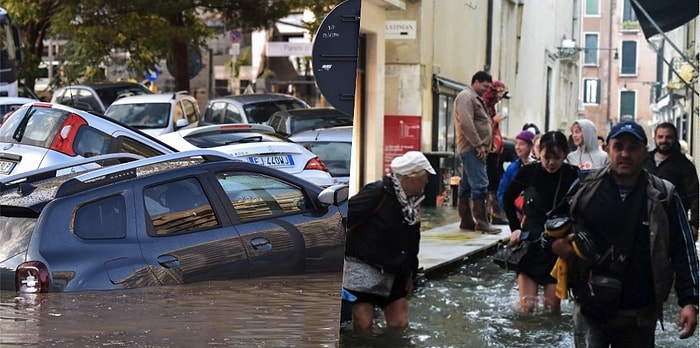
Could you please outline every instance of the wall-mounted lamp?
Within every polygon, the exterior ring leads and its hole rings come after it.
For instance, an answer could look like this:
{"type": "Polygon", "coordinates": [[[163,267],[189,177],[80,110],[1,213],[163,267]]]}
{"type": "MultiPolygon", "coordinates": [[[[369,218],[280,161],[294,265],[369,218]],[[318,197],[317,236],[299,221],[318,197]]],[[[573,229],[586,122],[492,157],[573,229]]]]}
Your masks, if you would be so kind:
{"type": "Polygon", "coordinates": [[[567,59],[571,58],[575,54],[584,51],[599,51],[601,50],[614,51],[613,59],[618,61],[619,57],[618,49],[613,47],[609,48],[605,48],[601,47],[592,48],[580,47],[576,46],[576,42],[573,40],[564,39],[562,42],[562,46],[557,47],[557,57],[561,59],[567,59]]]}

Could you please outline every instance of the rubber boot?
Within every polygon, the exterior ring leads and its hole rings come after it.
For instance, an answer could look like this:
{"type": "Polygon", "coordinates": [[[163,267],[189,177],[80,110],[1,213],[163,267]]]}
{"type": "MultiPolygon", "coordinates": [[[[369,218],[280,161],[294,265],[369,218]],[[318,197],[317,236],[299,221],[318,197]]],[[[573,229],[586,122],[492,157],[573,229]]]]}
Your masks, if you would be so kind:
{"type": "Polygon", "coordinates": [[[501,229],[497,227],[491,225],[488,220],[488,212],[487,208],[486,199],[471,199],[472,209],[472,214],[474,218],[476,225],[475,230],[479,231],[483,234],[497,234],[501,233],[501,229]]]}
{"type": "Polygon", "coordinates": [[[458,210],[460,218],[460,229],[475,230],[475,225],[474,220],[472,216],[471,209],[469,205],[469,199],[465,197],[463,199],[461,196],[458,200],[458,210]]]}
{"type": "Polygon", "coordinates": [[[501,225],[508,224],[508,221],[503,210],[498,202],[497,196],[496,192],[488,192],[489,219],[491,224],[499,224],[501,225]]]}

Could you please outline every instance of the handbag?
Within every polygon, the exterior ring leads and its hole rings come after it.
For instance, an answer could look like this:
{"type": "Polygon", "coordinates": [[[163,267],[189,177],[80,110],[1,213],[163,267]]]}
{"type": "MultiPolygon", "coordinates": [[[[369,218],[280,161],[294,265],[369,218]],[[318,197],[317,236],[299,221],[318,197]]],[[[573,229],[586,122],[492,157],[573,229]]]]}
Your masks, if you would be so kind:
{"type": "Polygon", "coordinates": [[[507,271],[518,272],[518,267],[522,259],[526,254],[529,248],[530,241],[521,241],[516,245],[512,246],[508,245],[499,248],[493,256],[492,258],[494,263],[495,263],[507,271]]]}
{"type": "Polygon", "coordinates": [[[395,280],[395,275],[391,273],[385,272],[379,267],[369,264],[357,258],[346,256],[344,261],[343,272],[343,288],[353,291],[377,295],[385,297],[389,296],[395,280]]]}

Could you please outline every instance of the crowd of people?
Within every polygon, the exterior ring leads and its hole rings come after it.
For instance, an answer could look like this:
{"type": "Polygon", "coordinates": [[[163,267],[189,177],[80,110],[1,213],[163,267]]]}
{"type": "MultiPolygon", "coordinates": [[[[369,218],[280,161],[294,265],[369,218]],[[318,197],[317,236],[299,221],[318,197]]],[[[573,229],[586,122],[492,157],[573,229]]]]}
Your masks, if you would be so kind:
{"type": "MultiPolygon", "coordinates": [[[[509,95],[506,85],[482,70],[473,75],[471,82],[455,99],[453,113],[456,132],[456,145],[462,164],[462,174],[458,190],[459,228],[469,233],[499,234],[504,223],[510,227],[510,244],[527,246],[516,268],[520,311],[532,312],[543,297],[543,309],[553,313],[560,313],[560,300],[569,299],[575,302],[573,319],[575,346],[580,347],[653,347],[656,322],[661,320],[662,307],[674,285],[681,310],[677,321],[681,338],[691,337],[697,326],[700,276],[696,247],[698,236],[698,176],[695,166],[682,152],[676,127],[670,123],[660,123],[654,130],[654,150],[647,151],[648,141],[644,128],[632,120],[616,123],[606,136],[600,135],[595,124],[585,118],[571,123],[569,138],[561,131],[540,132],[535,124],[526,124],[514,137],[516,158],[504,170],[499,159],[503,152],[503,138],[499,124],[506,118],[496,112],[495,104],[509,95]],[[559,221],[555,229],[550,221],[559,221]]],[[[417,274],[420,233],[420,205],[429,176],[437,173],[421,152],[411,151],[392,160],[390,174],[379,181],[366,185],[349,202],[344,295],[352,304],[352,321],[356,332],[371,331],[376,306],[383,310],[388,328],[400,331],[408,326],[408,301],[417,274]]]]}

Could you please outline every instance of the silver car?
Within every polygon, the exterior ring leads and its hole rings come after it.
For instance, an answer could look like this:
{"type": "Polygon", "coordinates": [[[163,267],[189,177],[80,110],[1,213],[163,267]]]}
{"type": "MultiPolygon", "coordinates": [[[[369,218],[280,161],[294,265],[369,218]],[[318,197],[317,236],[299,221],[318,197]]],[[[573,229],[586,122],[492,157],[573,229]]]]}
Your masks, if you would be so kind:
{"type": "Polygon", "coordinates": [[[353,126],[342,126],[304,131],[291,136],[289,139],[304,146],[319,157],[327,167],[334,180],[334,184],[348,184],[350,174],[353,126]]]}
{"type": "Polygon", "coordinates": [[[307,108],[311,107],[306,102],[290,95],[274,93],[266,93],[264,94],[248,94],[228,96],[209,100],[205,108],[200,125],[206,125],[232,123],[265,123],[272,114],[278,111],[307,108]]]}
{"type": "Polygon", "coordinates": [[[79,159],[110,153],[130,153],[148,157],[177,152],[175,149],[148,135],[111,119],[63,105],[43,102],[38,102],[23,105],[5,121],[0,128],[0,177],[7,176],[56,165],[79,159]]]}

